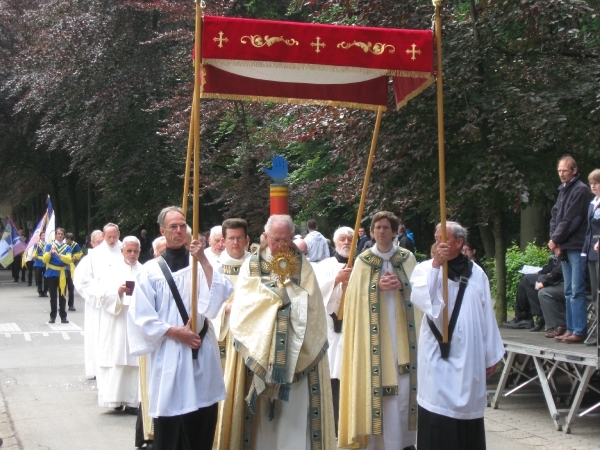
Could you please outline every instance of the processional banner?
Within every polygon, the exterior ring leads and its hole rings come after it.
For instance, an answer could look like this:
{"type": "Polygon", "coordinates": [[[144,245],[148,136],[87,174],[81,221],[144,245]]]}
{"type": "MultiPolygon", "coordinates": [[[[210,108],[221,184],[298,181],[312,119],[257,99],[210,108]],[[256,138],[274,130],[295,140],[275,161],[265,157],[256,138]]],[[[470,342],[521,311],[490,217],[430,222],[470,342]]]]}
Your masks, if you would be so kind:
{"type": "Polygon", "coordinates": [[[201,97],[304,104],[316,104],[374,110],[387,105],[390,77],[393,85],[396,107],[400,108],[433,83],[433,34],[431,30],[414,30],[328,25],[206,16],[203,18],[201,48],[203,69],[201,97]]]}

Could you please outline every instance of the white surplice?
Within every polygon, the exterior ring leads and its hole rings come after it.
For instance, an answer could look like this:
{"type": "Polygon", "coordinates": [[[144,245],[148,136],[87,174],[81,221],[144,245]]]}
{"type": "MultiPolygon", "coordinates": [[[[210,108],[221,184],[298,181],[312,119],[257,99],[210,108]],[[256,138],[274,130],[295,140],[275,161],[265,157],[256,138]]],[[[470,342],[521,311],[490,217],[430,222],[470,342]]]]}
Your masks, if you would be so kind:
{"type": "MultiPolygon", "coordinates": [[[[217,337],[220,343],[225,339],[229,330],[229,314],[225,314],[225,309],[228,303],[224,303],[216,317],[211,320],[217,337]]],[[[244,256],[240,259],[232,258],[225,249],[218,258],[218,267],[224,265],[237,267],[241,267],[245,260],[250,256],[250,252],[245,252],[244,256]]],[[[228,277],[233,284],[237,279],[237,275],[228,277]]]]}
{"type": "Polygon", "coordinates": [[[130,354],[127,339],[127,313],[130,302],[134,296],[118,295],[118,287],[128,281],[135,281],[136,275],[141,269],[141,264],[137,263],[132,266],[125,263],[122,255],[121,262],[113,265],[100,276],[97,283],[96,305],[101,312],[97,357],[98,404],[102,407],[117,407],[122,405],[134,407],[138,407],[139,401],[138,380],[139,382],[138,357],[130,354]]]}
{"type": "MultiPolygon", "coordinates": [[[[461,308],[451,341],[450,354],[446,361],[441,358],[438,342],[429,327],[426,316],[430,316],[440,331],[444,304],[442,293],[442,271],[432,267],[432,259],[416,265],[411,278],[412,292],[411,301],[425,313],[421,327],[418,350],[418,391],[417,400],[420,406],[431,412],[456,419],[468,420],[482,418],[487,404],[486,387],[486,368],[494,365],[501,359],[505,351],[493,311],[488,278],[481,268],[475,263],[465,291],[461,308]]],[[[448,299],[449,303],[448,318],[452,315],[459,287],[459,282],[448,280],[448,299]]]]}
{"type": "Polygon", "coordinates": [[[338,314],[343,291],[341,282],[334,286],[335,278],[345,264],[338,262],[334,256],[326,259],[315,265],[313,267],[323,298],[324,305],[327,312],[326,318],[327,322],[327,331],[329,347],[328,354],[330,373],[331,378],[339,379],[341,375],[343,334],[335,332],[333,320],[330,315],[333,313],[338,314]]]}
{"type": "Polygon", "coordinates": [[[122,243],[118,240],[114,247],[110,247],[105,241],[97,247],[89,250],[87,255],[83,258],[78,265],[74,275],[73,282],[74,286],[78,293],[84,300],[84,349],[85,371],[85,376],[91,378],[97,375],[97,367],[96,355],[100,323],[101,311],[96,305],[97,280],[102,274],[102,272],[123,259],[121,252],[122,243]]]}
{"type": "Polygon", "coordinates": [[[204,251],[206,256],[210,263],[213,267],[218,267],[220,264],[219,260],[220,256],[220,255],[213,252],[211,247],[207,247],[204,251]]]}
{"type": "MultiPolygon", "coordinates": [[[[398,395],[382,397],[384,435],[368,435],[368,450],[404,449],[416,443],[416,430],[409,430],[409,408],[410,378],[409,374],[400,375],[396,369],[396,374],[398,385],[398,395]]],[[[397,305],[394,293],[390,291],[381,291],[380,294],[386,303],[391,340],[395,362],[395,367],[398,367],[398,360],[396,326],[396,307],[404,307],[401,303],[397,305]]],[[[397,249],[393,246],[390,251],[385,253],[379,250],[376,245],[371,248],[373,253],[383,259],[382,274],[388,272],[394,274],[394,269],[390,262],[390,258],[397,249]]]]}
{"type": "MultiPolygon", "coordinates": [[[[191,347],[164,335],[171,326],[180,327],[184,325],[181,316],[166,280],[156,260],[146,262],[136,278],[136,293],[129,308],[128,319],[128,337],[131,351],[133,355],[151,354],[148,380],[149,402],[149,415],[153,417],[182,415],[211,405],[225,398],[225,391],[217,341],[212,325],[203,340],[196,360],[192,359],[191,347]]],[[[213,268],[213,276],[210,290],[207,284],[203,269],[198,264],[198,297],[197,320],[199,330],[203,326],[205,317],[211,319],[217,315],[224,301],[228,299],[233,290],[233,284],[218,270],[213,268]]],[[[190,313],[191,295],[191,276],[192,266],[191,261],[189,266],[172,273],[175,284],[180,293],[186,310],[190,313]]]]}

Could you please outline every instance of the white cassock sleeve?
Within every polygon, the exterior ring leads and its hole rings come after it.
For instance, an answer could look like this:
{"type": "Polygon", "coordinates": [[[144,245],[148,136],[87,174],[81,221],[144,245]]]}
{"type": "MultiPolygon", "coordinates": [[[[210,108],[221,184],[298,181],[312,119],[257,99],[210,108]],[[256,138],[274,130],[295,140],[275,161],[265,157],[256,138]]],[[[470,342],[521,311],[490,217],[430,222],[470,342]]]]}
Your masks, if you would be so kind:
{"type": "Polygon", "coordinates": [[[211,286],[209,291],[205,279],[204,274],[201,278],[203,286],[208,291],[208,295],[202,297],[199,293],[198,300],[198,312],[209,319],[215,319],[219,313],[223,305],[232,293],[234,288],[233,284],[223,273],[221,266],[219,265],[218,269],[213,266],[213,274],[211,286]]]}
{"type": "Polygon", "coordinates": [[[439,286],[439,278],[442,270],[432,267],[432,259],[417,265],[413,271],[410,279],[412,287],[411,302],[421,310],[425,314],[434,320],[440,317],[440,315],[445,305],[443,299],[439,298],[438,292],[439,286]]]}
{"type": "Polygon", "coordinates": [[[75,288],[80,296],[87,302],[89,301],[90,293],[89,291],[93,278],[91,256],[87,255],[81,260],[76,269],[74,274],[73,283],[75,288]]]}
{"type": "Polygon", "coordinates": [[[335,284],[335,278],[343,266],[334,259],[329,258],[313,266],[322,295],[325,307],[328,315],[333,313],[338,314],[342,295],[342,286],[340,282],[336,287],[335,284]]]}

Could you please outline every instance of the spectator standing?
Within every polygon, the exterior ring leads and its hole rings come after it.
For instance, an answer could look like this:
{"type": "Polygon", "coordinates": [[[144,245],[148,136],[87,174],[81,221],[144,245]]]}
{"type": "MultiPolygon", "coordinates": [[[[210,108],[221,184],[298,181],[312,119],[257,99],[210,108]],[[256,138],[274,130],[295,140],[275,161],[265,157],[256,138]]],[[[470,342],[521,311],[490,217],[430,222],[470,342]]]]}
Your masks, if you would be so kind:
{"type": "Polygon", "coordinates": [[[550,224],[550,238],[548,245],[552,252],[561,255],[565,288],[567,332],[563,335],[554,338],[567,343],[580,343],[586,339],[587,325],[587,316],[585,286],[585,270],[584,263],[580,255],[584,244],[587,228],[587,213],[591,195],[589,190],[581,180],[575,160],[570,156],[563,156],[558,162],[558,174],[561,181],[557,202],[552,209],[552,216],[550,224]]]}
{"type": "Polygon", "coordinates": [[[140,233],[140,253],[139,262],[143,264],[145,262],[152,258],[153,254],[151,241],[147,234],[147,232],[144,228],[140,233]]]}
{"type": "MultiPolygon", "coordinates": [[[[14,259],[12,267],[12,275],[14,279],[14,283],[19,281],[19,275],[21,278],[22,283],[26,281],[25,278],[26,268],[23,264],[23,257],[25,256],[24,252],[14,256],[14,259]]],[[[19,237],[22,242],[27,243],[27,240],[25,236],[24,230],[20,229],[18,231],[19,237]]]]}
{"type": "Polygon", "coordinates": [[[330,257],[329,248],[326,240],[323,236],[317,229],[317,223],[313,218],[307,222],[307,227],[308,233],[305,239],[308,249],[307,259],[312,263],[316,263],[330,257]]]}
{"type": "Polygon", "coordinates": [[[413,241],[409,235],[407,234],[405,225],[401,221],[398,228],[397,243],[399,247],[404,248],[410,251],[414,254],[415,250],[415,246],[413,241]]]}
{"type": "Polygon", "coordinates": [[[357,244],[357,254],[361,254],[364,249],[364,244],[369,240],[369,236],[366,232],[365,227],[360,226],[358,233],[359,237],[357,244]]]}
{"type": "Polygon", "coordinates": [[[594,194],[594,198],[591,202],[588,208],[588,216],[587,214],[588,223],[585,241],[582,251],[582,256],[587,259],[587,265],[590,277],[591,290],[593,303],[598,311],[598,253],[595,249],[595,246],[598,241],[594,236],[600,235],[600,169],[596,169],[589,174],[588,179],[592,193],[594,194]]]}

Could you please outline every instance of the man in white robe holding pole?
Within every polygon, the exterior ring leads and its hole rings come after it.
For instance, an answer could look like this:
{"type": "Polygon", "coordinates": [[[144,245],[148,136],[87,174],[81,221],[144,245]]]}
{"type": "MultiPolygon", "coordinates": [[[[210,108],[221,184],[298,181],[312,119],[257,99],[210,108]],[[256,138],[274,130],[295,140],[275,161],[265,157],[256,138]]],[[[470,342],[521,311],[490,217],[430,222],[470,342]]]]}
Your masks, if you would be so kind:
{"type": "Polygon", "coordinates": [[[447,243],[441,242],[441,231],[439,223],[435,233],[436,251],[433,259],[420,263],[414,270],[411,277],[412,291],[411,301],[425,313],[421,327],[418,351],[418,450],[484,450],[486,446],[483,415],[487,404],[486,387],[486,378],[492,375],[504,353],[504,348],[493,310],[488,278],[481,268],[461,253],[467,237],[466,230],[457,222],[447,222],[447,243]],[[442,290],[442,264],[448,261],[448,294],[449,310],[448,344],[441,344],[442,316],[444,305],[442,290]]]}
{"type": "Polygon", "coordinates": [[[137,414],[139,401],[138,377],[139,379],[138,358],[130,354],[127,339],[127,312],[135,287],[135,278],[141,267],[138,261],[141,247],[139,240],[134,236],[127,236],[122,243],[122,260],[106,271],[98,278],[96,299],[97,305],[101,312],[97,357],[98,405],[102,407],[125,411],[131,414],[137,414]]]}
{"type": "Polygon", "coordinates": [[[340,227],[335,232],[333,238],[336,251],[335,255],[318,263],[314,269],[323,297],[324,304],[327,314],[327,332],[329,345],[328,354],[332,391],[336,436],[339,416],[339,398],[342,357],[342,323],[337,317],[344,289],[348,283],[352,268],[348,268],[347,264],[354,232],[351,227],[340,227]]]}
{"type": "Polygon", "coordinates": [[[154,450],[211,450],[217,418],[217,403],[226,397],[216,337],[210,323],[232,292],[234,286],[220,272],[212,267],[205,255],[203,243],[197,239],[191,242],[189,251],[185,248],[186,228],[185,216],[181,208],[173,206],[162,209],[158,219],[161,233],[166,237],[167,247],[160,257],[146,263],[136,278],[136,293],[130,306],[128,335],[132,355],[150,354],[148,384],[149,414],[154,420],[154,450]],[[198,311],[191,311],[192,264],[190,256],[196,258],[201,267],[197,274],[198,288],[198,311]],[[196,314],[199,333],[192,332],[190,314],[196,314]]]}

